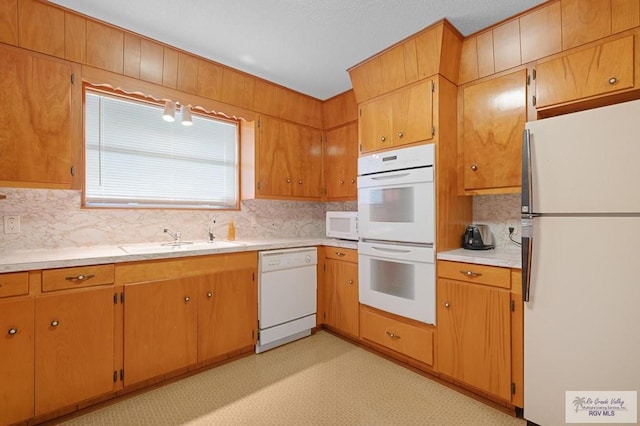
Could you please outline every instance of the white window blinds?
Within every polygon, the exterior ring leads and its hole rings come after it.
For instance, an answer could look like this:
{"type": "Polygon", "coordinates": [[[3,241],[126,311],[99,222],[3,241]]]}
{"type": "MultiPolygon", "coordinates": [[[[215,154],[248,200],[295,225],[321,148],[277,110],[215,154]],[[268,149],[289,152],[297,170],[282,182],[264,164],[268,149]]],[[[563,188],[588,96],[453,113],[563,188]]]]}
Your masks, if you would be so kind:
{"type": "Polygon", "coordinates": [[[86,90],[85,95],[85,202],[87,206],[118,207],[191,208],[215,209],[237,208],[239,188],[238,154],[238,123],[193,114],[193,126],[182,126],[178,120],[170,123],[162,119],[163,108],[159,106],[86,90]]]}

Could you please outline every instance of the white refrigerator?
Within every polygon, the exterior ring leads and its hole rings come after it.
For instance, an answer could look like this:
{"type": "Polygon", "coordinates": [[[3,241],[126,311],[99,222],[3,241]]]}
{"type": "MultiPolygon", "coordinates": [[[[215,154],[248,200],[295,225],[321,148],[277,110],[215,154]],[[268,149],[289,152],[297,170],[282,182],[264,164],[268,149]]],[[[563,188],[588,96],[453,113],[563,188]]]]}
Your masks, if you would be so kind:
{"type": "Polygon", "coordinates": [[[523,168],[522,213],[524,326],[524,416],[530,424],[546,425],[607,423],[636,424],[640,378],[640,101],[634,101],[526,123],[523,140],[523,168]]]}

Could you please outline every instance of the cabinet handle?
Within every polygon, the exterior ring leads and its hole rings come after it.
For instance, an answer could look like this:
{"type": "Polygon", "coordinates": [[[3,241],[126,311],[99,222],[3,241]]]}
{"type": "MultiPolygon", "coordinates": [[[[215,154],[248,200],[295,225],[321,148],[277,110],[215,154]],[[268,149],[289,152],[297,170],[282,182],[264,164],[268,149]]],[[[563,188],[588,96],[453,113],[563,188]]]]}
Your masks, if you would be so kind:
{"type": "Polygon", "coordinates": [[[386,331],[386,334],[393,340],[397,340],[401,338],[400,336],[392,332],[386,331]]]}
{"type": "Polygon", "coordinates": [[[382,136],[381,139],[382,142],[385,142],[386,141],[386,137],[384,136],[382,136]]]}
{"type": "Polygon", "coordinates": [[[59,325],[59,321],[55,320],[51,321],[50,325],[53,327],[57,327],[59,325]]]}
{"type": "Polygon", "coordinates": [[[450,304],[448,301],[444,303],[444,307],[447,308],[451,307],[450,306],[450,304]]]}
{"type": "Polygon", "coordinates": [[[472,272],[474,271],[468,270],[460,270],[460,273],[466,276],[466,277],[473,278],[478,277],[482,275],[482,273],[472,272]]]}
{"type": "Polygon", "coordinates": [[[616,84],[618,80],[616,79],[618,78],[612,77],[608,80],[608,82],[611,86],[612,85],[616,84]]]}
{"type": "Polygon", "coordinates": [[[65,280],[75,282],[82,282],[90,279],[95,277],[95,274],[83,275],[81,273],[81,275],[65,277],[65,280]]]}
{"type": "Polygon", "coordinates": [[[350,279],[348,282],[349,285],[352,285],[353,283],[353,279],[350,279]]]}
{"type": "Polygon", "coordinates": [[[404,136],[403,132],[398,132],[397,136],[400,138],[402,138],[404,136]]]}
{"type": "Polygon", "coordinates": [[[207,292],[207,297],[210,298],[214,295],[213,294],[212,292],[207,292]]]}
{"type": "Polygon", "coordinates": [[[8,330],[8,334],[12,336],[16,334],[17,334],[18,330],[15,328],[11,328],[8,330]]]}
{"type": "Polygon", "coordinates": [[[342,257],[346,255],[344,252],[335,252],[336,255],[340,257],[342,257]]]}
{"type": "Polygon", "coordinates": [[[187,303],[190,301],[190,297],[189,296],[185,296],[184,298],[184,302],[187,303]]]}
{"type": "Polygon", "coordinates": [[[478,170],[478,166],[476,164],[472,164],[470,167],[473,172],[474,170],[474,172],[478,170]]]}

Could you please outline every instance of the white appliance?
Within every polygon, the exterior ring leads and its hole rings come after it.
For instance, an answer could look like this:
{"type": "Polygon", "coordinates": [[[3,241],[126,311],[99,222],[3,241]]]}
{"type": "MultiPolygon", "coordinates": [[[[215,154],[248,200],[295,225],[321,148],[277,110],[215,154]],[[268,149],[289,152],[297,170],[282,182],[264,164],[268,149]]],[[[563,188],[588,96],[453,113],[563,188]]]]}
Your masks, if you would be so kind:
{"type": "Polygon", "coordinates": [[[259,353],[310,335],[311,330],[316,324],[317,296],[317,249],[313,247],[265,251],[259,252],[259,275],[258,284],[259,298],[258,302],[259,336],[255,351],[259,353]]]}
{"type": "Polygon", "coordinates": [[[360,240],[358,244],[359,270],[359,299],[361,303],[392,313],[426,323],[435,324],[435,281],[434,248],[435,244],[434,145],[430,144],[406,148],[360,157],[358,161],[358,207],[360,240]]]}
{"type": "Polygon", "coordinates": [[[358,228],[358,213],[351,211],[330,211],[326,213],[326,237],[357,241],[359,239],[358,228]]]}
{"type": "Polygon", "coordinates": [[[640,387],[640,279],[637,274],[640,261],[640,138],[639,134],[640,100],[527,123],[524,138],[522,210],[524,329],[524,417],[530,422],[542,425],[560,425],[566,421],[586,423],[598,422],[637,423],[637,393],[640,387]],[[619,402],[624,401],[625,410],[621,409],[619,402]]]}
{"type": "Polygon", "coordinates": [[[434,212],[434,167],[435,161],[434,144],[428,144],[364,156],[358,159],[358,202],[359,232],[360,238],[402,242],[409,242],[434,244],[435,217],[434,212]]]}

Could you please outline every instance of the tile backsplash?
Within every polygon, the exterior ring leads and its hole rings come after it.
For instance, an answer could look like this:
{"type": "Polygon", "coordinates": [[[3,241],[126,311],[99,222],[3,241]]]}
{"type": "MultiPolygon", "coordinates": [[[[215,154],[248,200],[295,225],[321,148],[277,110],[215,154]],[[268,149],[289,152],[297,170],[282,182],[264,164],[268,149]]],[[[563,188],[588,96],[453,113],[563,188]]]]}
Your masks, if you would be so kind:
{"type": "Polygon", "coordinates": [[[234,220],[237,239],[253,239],[299,237],[322,237],[325,233],[325,212],[329,210],[357,210],[356,202],[332,203],[266,200],[249,200],[241,202],[241,211],[168,210],[154,209],[81,209],[81,192],[68,190],[0,188],[0,194],[6,195],[6,199],[0,200],[0,216],[20,215],[21,232],[17,234],[5,234],[0,228],[0,252],[9,250],[76,247],[164,241],[170,238],[162,232],[165,227],[181,233],[184,240],[205,240],[210,226],[217,238],[226,239],[229,220],[234,220]]]}
{"type": "Polygon", "coordinates": [[[514,227],[514,232],[513,237],[516,241],[520,241],[520,213],[521,195],[517,193],[515,194],[481,195],[474,196],[473,201],[473,219],[474,223],[488,225],[493,235],[496,248],[505,248],[518,249],[517,245],[510,241],[508,227],[514,227]]]}

